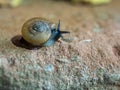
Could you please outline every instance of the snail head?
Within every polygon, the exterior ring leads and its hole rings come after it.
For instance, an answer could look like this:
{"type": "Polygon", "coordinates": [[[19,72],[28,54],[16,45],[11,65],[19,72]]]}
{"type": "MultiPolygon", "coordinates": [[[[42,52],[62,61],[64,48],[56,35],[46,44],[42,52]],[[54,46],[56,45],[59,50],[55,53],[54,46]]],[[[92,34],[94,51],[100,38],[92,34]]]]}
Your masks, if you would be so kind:
{"type": "Polygon", "coordinates": [[[56,30],[52,30],[52,33],[54,37],[53,37],[55,40],[56,42],[60,37],[64,37],[61,35],[66,34],[71,32],[67,31],[60,31],[60,21],[59,19],[57,29],[56,30]]]}
{"type": "Polygon", "coordinates": [[[45,46],[50,46],[54,44],[60,37],[63,38],[63,36],[61,35],[66,34],[71,32],[67,31],[60,31],[60,19],[58,22],[58,25],[56,29],[51,30],[51,35],[49,39],[44,45],[45,46]]]}

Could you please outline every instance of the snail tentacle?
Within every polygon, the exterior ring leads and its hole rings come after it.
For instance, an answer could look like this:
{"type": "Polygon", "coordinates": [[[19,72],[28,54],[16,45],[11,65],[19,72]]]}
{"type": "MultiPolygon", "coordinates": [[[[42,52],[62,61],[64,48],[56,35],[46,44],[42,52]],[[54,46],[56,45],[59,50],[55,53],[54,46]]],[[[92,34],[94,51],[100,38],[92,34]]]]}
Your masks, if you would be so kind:
{"type": "Polygon", "coordinates": [[[52,32],[50,37],[46,43],[44,43],[44,46],[49,46],[54,45],[55,42],[61,37],[63,37],[62,34],[71,33],[67,31],[60,31],[60,21],[59,19],[57,29],[54,29],[50,31],[52,32]]]}

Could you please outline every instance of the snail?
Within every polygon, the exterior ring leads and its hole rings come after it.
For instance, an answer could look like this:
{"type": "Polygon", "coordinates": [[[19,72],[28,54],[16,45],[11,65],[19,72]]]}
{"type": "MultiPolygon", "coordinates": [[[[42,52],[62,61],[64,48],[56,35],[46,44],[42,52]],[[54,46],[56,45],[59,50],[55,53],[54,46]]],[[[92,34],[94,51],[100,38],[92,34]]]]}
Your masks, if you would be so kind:
{"type": "Polygon", "coordinates": [[[44,18],[39,17],[35,17],[35,18],[30,19],[23,24],[21,32],[22,32],[22,36],[21,41],[25,41],[34,46],[50,46],[54,45],[57,40],[61,37],[63,38],[62,34],[71,33],[67,31],[60,31],[60,19],[57,26],[57,27],[56,29],[56,25],[52,22],[44,18]]]}

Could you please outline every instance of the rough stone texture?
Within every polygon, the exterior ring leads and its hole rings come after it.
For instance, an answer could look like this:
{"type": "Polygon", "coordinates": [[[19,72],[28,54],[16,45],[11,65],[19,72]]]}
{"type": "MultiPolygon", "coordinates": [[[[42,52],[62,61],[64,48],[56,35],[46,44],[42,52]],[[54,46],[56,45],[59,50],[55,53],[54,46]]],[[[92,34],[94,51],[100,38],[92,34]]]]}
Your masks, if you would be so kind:
{"type": "Polygon", "coordinates": [[[67,3],[61,2],[54,2],[41,0],[39,3],[33,3],[21,6],[17,8],[0,8],[0,90],[119,90],[120,88],[120,11],[119,0],[114,0],[111,4],[102,6],[95,6],[97,7],[89,6],[84,6],[80,5],[76,6],[73,6],[67,3]],[[64,37],[68,39],[73,42],[66,42],[60,39],[54,46],[48,47],[44,47],[37,49],[31,50],[15,46],[12,42],[11,39],[17,35],[21,35],[21,28],[23,23],[28,19],[34,17],[39,17],[45,17],[57,23],[60,18],[61,22],[61,30],[67,30],[71,32],[71,34],[64,37]]]}

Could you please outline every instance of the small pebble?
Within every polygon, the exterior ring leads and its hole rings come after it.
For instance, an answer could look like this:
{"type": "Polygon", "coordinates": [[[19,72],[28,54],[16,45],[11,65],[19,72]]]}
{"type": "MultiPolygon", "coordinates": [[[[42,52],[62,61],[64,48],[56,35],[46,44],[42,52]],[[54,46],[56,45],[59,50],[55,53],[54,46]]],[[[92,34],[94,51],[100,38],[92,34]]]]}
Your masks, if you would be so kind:
{"type": "Polygon", "coordinates": [[[85,39],[87,40],[82,40],[79,42],[84,43],[89,43],[93,40],[89,39],[85,39]]]}
{"type": "Polygon", "coordinates": [[[61,63],[69,63],[69,61],[67,59],[63,58],[57,58],[56,60],[61,63]]]}
{"type": "Polygon", "coordinates": [[[51,64],[47,64],[49,65],[45,66],[44,70],[45,68],[45,71],[49,71],[50,72],[54,71],[54,66],[51,64]]]}

